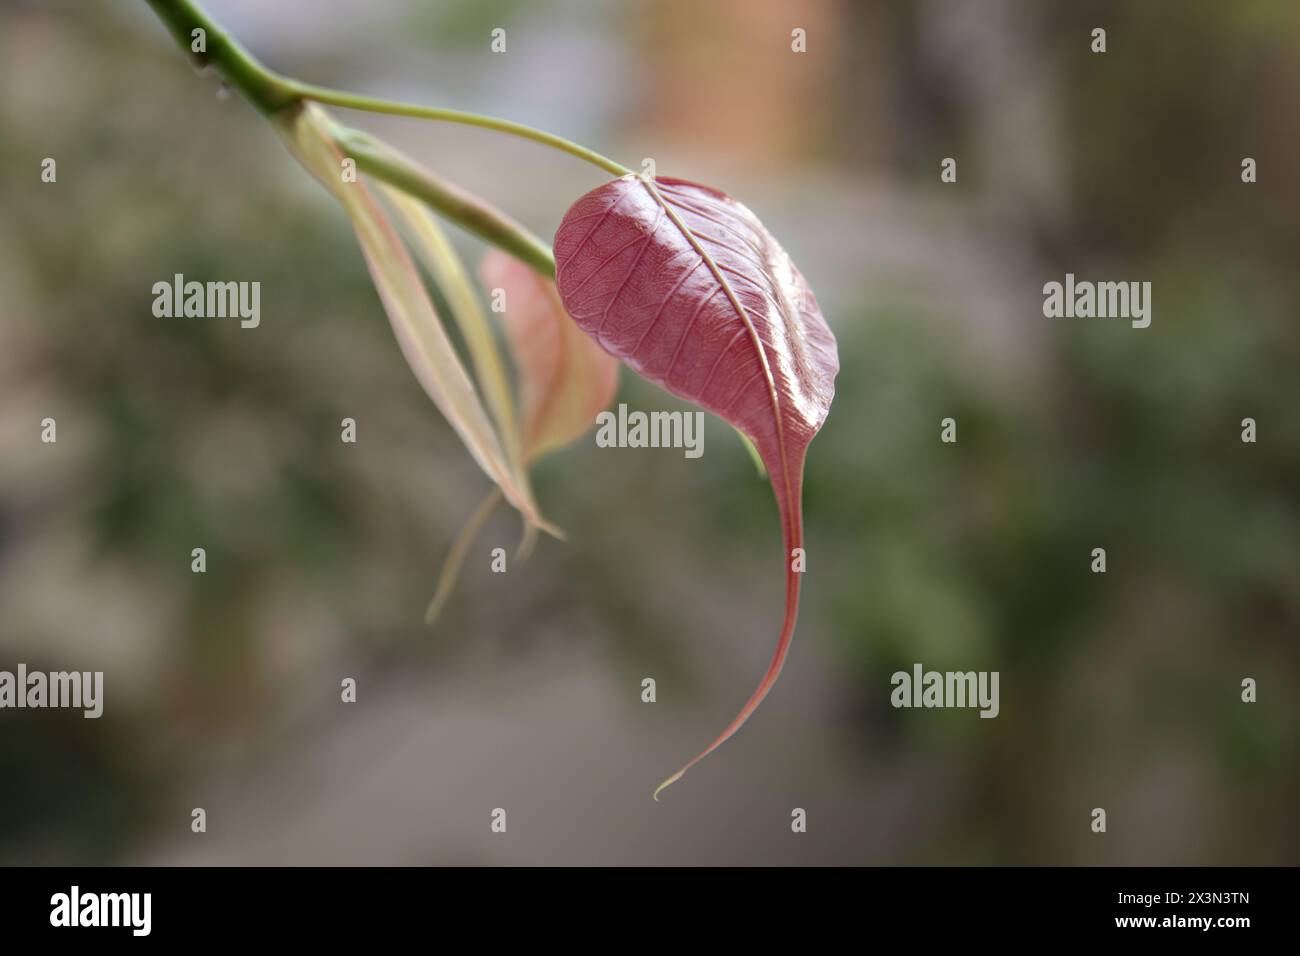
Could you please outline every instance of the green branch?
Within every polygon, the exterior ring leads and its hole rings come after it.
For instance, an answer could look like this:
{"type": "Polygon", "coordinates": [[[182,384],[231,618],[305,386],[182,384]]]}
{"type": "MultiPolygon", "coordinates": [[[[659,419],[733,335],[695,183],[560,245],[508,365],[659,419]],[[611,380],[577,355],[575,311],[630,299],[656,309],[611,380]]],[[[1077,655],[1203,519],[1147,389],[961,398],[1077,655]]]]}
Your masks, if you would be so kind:
{"type": "Polygon", "coordinates": [[[146,0],[157,16],[163,21],[182,49],[201,66],[212,65],[265,115],[299,101],[301,96],[289,80],[267,69],[217,24],[193,0],[146,0]],[[203,30],[203,52],[195,52],[193,48],[195,30],[203,30]]]}
{"type": "Polygon", "coordinates": [[[469,112],[393,102],[307,84],[280,75],[265,67],[209,17],[194,0],[145,0],[167,26],[181,47],[201,65],[211,64],[265,115],[305,99],[346,108],[477,126],[528,139],[573,155],[617,176],[627,175],[631,170],[594,151],[561,137],[519,123],[469,112]],[[197,54],[192,48],[194,31],[200,29],[205,33],[205,51],[197,54]]]}

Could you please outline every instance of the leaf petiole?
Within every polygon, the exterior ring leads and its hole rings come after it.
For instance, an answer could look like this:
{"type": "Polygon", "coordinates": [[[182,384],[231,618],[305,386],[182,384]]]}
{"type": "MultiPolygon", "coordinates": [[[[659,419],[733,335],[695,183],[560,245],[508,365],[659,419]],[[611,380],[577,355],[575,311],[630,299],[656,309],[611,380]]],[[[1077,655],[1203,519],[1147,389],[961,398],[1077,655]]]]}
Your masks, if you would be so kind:
{"type": "Polygon", "coordinates": [[[628,169],[601,154],[564,138],[520,123],[470,112],[400,103],[304,83],[277,73],[264,66],[213,20],[195,0],[145,0],[168,28],[181,48],[203,65],[212,64],[264,114],[268,115],[306,100],[352,109],[477,126],[529,139],[575,156],[617,176],[629,174],[628,169]]]}
{"type": "Polygon", "coordinates": [[[489,129],[531,140],[570,154],[617,176],[628,175],[631,170],[588,148],[559,136],[516,122],[467,111],[417,105],[385,100],[288,80],[289,86],[298,96],[324,104],[355,110],[447,122],[489,129]]]}

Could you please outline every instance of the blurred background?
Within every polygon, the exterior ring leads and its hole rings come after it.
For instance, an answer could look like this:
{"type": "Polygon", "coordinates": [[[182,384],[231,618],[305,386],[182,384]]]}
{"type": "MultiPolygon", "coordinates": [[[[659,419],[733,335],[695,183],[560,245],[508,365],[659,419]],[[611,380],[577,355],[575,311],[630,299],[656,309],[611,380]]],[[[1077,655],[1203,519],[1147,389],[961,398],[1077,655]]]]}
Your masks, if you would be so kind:
{"type": "MultiPolygon", "coordinates": [[[[250,106],[189,66],[142,1],[4,0],[0,24],[0,666],[105,671],[105,716],[92,722],[75,711],[0,711],[0,863],[285,864],[1278,864],[1299,862],[1300,430],[1297,426],[1300,10],[1295,3],[760,0],[279,0],[209,0],[208,10],[272,69],[325,85],[509,117],[734,194],[760,215],[807,275],[839,340],[842,369],[831,417],[810,450],[805,496],[809,565],[799,628],[782,681],[742,732],[653,804],[650,791],[730,720],[767,666],[781,618],[783,555],[772,495],[725,424],[710,419],[700,460],[673,450],[598,450],[590,437],[543,463],[536,477],[543,510],[569,532],[502,576],[489,573],[490,548],[514,549],[518,524],[501,512],[477,542],[451,606],[433,631],[421,619],[450,541],[489,486],[404,365],[345,217],[250,106]],[[1065,275],[1153,282],[1153,324],[1043,318],[1041,286],[1065,275]],[[151,284],[172,276],[261,282],[262,325],[153,317],[151,284]],[[932,670],[999,670],[1002,712],[892,709],[890,675],[917,662],[932,670]],[[357,419],[357,444],[339,442],[342,417],[357,419]],[[42,418],[57,419],[57,444],[39,442],[42,418]],[[1107,549],[1108,573],[1090,573],[1092,548],[1107,549]],[[957,419],[957,444],[939,442],[943,417],[957,419]],[[944,157],[958,160],[958,183],[939,182],[944,157]],[[193,547],[207,549],[207,574],[190,573],[193,547]],[[1107,809],[1108,833],[1090,832],[1092,808],[1107,809]],[[40,182],[42,158],[57,159],[57,184],[40,182]],[[358,680],[357,703],[340,702],[342,678],[358,680]],[[507,53],[488,52],[493,28],[506,29],[507,53]],[[808,833],[791,833],[792,808],[807,810],[808,833]],[[1258,184],[1240,181],[1245,156],[1258,161],[1258,184]],[[1258,703],[1240,702],[1244,677],[1258,681],[1258,703]],[[1239,440],[1245,416],[1258,421],[1258,443],[1239,440]],[[1107,53],[1089,51],[1095,26],[1107,29],[1107,53]],[[793,28],[807,30],[807,54],[790,52],[793,28]],[[190,832],[193,807],[207,810],[207,833],[190,832]],[[657,703],[641,703],[642,678],[657,680],[657,703]],[[508,811],[507,834],[489,832],[496,807],[508,811]]],[[[550,237],[569,204],[604,177],[571,157],[483,130],[341,112],[550,237]]],[[[618,400],[644,409],[684,407],[625,370],[618,400]]],[[[482,246],[456,233],[471,262],[482,246]]]]}

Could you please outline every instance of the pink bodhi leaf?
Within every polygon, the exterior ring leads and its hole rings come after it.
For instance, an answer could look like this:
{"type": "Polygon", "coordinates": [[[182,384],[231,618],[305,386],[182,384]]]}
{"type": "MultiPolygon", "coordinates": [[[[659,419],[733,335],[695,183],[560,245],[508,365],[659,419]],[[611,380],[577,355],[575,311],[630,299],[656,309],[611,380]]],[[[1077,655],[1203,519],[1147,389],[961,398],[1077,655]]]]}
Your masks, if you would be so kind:
{"type": "Polygon", "coordinates": [[[527,464],[572,442],[594,426],[596,415],[610,404],[617,389],[618,362],[583,333],[566,314],[554,284],[521,261],[499,249],[491,249],[480,264],[480,274],[488,290],[503,290],[505,303],[503,324],[518,374],[522,415],[524,457],[527,464]]]}
{"type": "Polygon", "coordinates": [[[567,211],[554,240],[558,291],[573,320],[603,347],[650,381],[718,415],[753,440],[770,476],[780,514],[786,551],[786,610],[776,649],[765,675],[736,717],[706,749],[659,786],[655,796],[735,733],[765,698],[780,673],[795,628],[800,582],[791,554],[803,545],[801,489],[807,447],[829,412],[838,365],[837,345],[807,283],[784,250],[750,210],[720,191],[676,178],[651,180],[631,175],[607,183],[582,197],[567,211]]]}

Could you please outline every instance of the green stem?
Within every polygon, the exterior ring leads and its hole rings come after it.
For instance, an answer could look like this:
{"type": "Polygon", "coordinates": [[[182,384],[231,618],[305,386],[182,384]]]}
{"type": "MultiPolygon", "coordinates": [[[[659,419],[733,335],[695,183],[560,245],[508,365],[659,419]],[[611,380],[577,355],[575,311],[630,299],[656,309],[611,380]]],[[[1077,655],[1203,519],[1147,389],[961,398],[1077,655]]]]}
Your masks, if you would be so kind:
{"type": "Polygon", "coordinates": [[[181,47],[203,65],[212,64],[265,115],[306,99],[346,108],[477,126],[532,140],[578,157],[617,176],[627,175],[631,170],[594,151],[558,136],[519,123],[469,112],[398,103],[302,83],[275,73],[260,63],[210,18],[194,0],[145,0],[167,26],[181,47]],[[204,30],[206,50],[201,53],[192,53],[193,32],[196,28],[204,30]]]}
{"type": "Polygon", "coordinates": [[[335,126],[334,140],[345,153],[356,161],[358,169],[418,199],[489,243],[501,248],[532,267],[544,276],[553,279],[555,275],[555,260],[549,246],[519,223],[478,197],[443,179],[396,150],[360,131],[335,126]]]}
{"type": "Polygon", "coordinates": [[[269,70],[261,64],[206,14],[199,5],[191,0],[145,0],[168,28],[182,49],[201,66],[212,65],[265,115],[301,100],[301,95],[289,80],[269,70]],[[203,30],[204,52],[194,52],[194,30],[203,30]]]}
{"type": "Polygon", "coordinates": [[[520,123],[470,112],[395,102],[291,81],[292,88],[302,97],[326,104],[351,109],[476,126],[494,130],[534,141],[578,157],[617,176],[628,175],[631,170],[596,152],[564,138],[520,123]]]}

